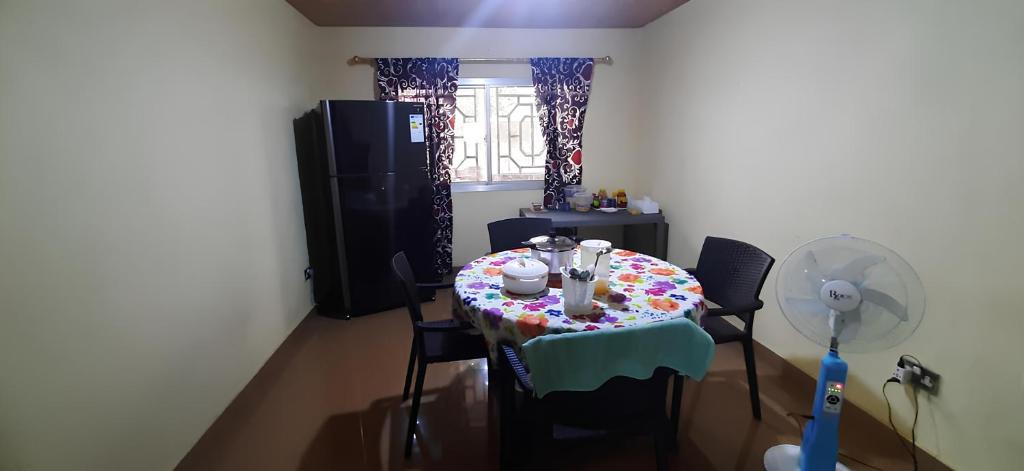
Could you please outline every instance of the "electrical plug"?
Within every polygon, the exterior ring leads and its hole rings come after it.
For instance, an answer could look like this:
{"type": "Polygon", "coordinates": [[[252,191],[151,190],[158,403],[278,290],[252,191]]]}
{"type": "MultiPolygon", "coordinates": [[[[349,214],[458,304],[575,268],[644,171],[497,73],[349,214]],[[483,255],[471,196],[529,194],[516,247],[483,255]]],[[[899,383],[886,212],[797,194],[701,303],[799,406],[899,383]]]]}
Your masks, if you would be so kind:
{"type": "Polygon", "coordinates": [[[904,381],[905,371],[903,367],[897,366],[892,373],[891,376],[887,382],[892,382],[903,383],[904,381]]]}

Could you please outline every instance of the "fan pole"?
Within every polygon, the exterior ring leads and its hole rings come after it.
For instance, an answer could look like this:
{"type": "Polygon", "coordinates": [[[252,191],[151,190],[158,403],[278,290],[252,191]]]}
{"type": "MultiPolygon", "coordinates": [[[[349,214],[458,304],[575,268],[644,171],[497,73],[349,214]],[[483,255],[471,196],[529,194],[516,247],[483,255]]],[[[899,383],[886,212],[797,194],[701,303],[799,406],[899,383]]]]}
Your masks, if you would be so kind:
{"type": "Polygon", "coordinates": [[[831,342],[832,347],[821,360],[813,409],[814,418],[805,428],[801,445],[800,469],[804,471],[842,469],[837,465],[839,437],[839,420],[844,397],[848,365],[838,354],[836,337],[832,337],[831,342]]]}
{"type": "Polygon", "coordinates": [[[804,428],[801,445],[778,445],[768,449],[764,458],[766,471],[823,471],[827,470],[850,471],[846,466],[838,462],[839,419],[844,397],[848,366],[846,362],[839,356],[836,347],[836,337],[831,338],[832,347],[821,360],[813,408],[813,418],[804,428]]]}

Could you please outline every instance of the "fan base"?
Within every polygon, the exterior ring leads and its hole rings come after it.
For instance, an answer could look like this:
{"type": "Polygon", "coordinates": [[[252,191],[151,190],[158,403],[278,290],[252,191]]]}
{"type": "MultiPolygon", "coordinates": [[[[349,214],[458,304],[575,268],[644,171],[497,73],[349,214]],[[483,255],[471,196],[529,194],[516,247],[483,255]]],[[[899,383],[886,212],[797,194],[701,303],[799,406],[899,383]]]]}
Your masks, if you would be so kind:
{"type": "MultiPolygon", "coordinates": [[[[799,471],[800,446],[794,445],[777,445],[768,449],[764,456],[764,465],[766,471],[799,471]]],[[[847,467],[840,463],[836,463],[836,471],[850,471],[847,467]]]]}

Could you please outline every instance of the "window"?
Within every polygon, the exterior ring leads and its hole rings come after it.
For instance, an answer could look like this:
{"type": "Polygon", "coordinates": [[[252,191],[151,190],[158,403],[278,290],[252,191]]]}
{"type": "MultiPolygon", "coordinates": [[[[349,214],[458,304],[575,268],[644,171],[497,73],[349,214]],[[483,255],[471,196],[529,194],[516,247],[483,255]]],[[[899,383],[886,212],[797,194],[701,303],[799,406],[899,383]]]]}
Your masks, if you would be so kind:
{"type": "Polygon", "coordinates": [[[546,156],[546,148],[538,117],[534,88],[528,79],[461,79],[456,95],[455,134],[452,173],[453,191],[536,189],[543,188],[546,156]]]}

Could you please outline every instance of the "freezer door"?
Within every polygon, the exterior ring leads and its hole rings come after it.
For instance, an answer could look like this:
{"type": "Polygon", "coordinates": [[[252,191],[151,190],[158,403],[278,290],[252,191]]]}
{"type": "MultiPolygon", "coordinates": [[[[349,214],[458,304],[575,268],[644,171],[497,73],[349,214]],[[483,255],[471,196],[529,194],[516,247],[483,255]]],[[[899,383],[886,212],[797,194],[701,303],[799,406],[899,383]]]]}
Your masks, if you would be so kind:
{"type": "Polygon", "coordinates": [[[423,282],[437,280],[432,275],[433,237],[431,189],[424,170],[413,172],[337,177],[345,248],[343,262],[347,276],[346,295],[350,313],[356,315],[377,312],[402,306],[402,297],[391,271],[391,257],[400,250],[406,252],[418,281],[423,282]]]}
{"type": "Polygon", "coordinates": [[[343,268],[346,307],[350,315],[358,315],[396,307],[401,304],[401,299],[394,287],[390,266],[390,254],[394,254],[394,213],[389,210],[391,204],[388,199],[386,175],[336,176],[340,197],[339,205],[342,223],[343,247],[340,263],[343,268]]]}
{"type": "Polygon", "coordinates": [[[403,172],[427,168],[427,152],[422,104],[373,101],[328,101],[321,104],[328,114],[334,154],[331,164],[332,175],[379,174],[393,172],[403,172]]]}
{"type": "Polygon", "coordinates": [[[433,271],[434,243],[433,189],[426,172],[422,170],[395,173],[392,185],[388,187],[391,193],[390,199],[393,203],[393,211],[395,215],[395,249],[405,252],[418,282],[436,282],[441,280],[433,271]]]}

